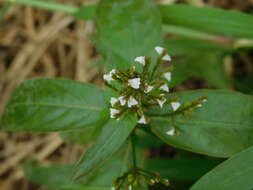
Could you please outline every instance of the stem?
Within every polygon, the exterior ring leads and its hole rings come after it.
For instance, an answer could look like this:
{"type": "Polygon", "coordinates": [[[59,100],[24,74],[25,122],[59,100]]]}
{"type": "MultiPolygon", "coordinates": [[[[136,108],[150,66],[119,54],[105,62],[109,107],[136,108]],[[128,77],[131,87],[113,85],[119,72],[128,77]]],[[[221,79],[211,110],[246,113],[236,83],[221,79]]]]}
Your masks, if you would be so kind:
{"type": "Polygon", "coordinates": [[[57,3],[49,1],[35,0],[9,0],[10,3],[20,4],[29,6],[42,9],[53,11],[56,11],[65,13],[69,14],[73,14],[78,11],[78,7],[68,5],[60,4],[62,3],[57,3]]]}

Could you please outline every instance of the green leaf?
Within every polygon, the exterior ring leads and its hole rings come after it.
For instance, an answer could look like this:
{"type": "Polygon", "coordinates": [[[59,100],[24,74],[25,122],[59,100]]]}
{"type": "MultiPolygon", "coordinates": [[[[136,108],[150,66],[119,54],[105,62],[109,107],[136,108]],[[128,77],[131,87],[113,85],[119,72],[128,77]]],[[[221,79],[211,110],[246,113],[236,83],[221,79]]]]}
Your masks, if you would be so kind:
{"type": "Polygon", "coordinates": [[[50,189],[58,189],[81,188],[77,185],[82,184],[82,188],[89,188],[91,187],[104,188],[111,187],[114,179],[121,175],[129,168],[129,164],[132,163],[131,156],[132,158],[131,152],[131,148],[130,143],[128,143],[124,146],[111,158],[106,161],[101,168],[99,168],[93,172],[78,181],[71,181],[71,174],[73,170],[73,165],[52,166],[42,167],[36,166],[34,162],[29,162],[25,164],[25,172],[26,176],[32,183],[36,184],[41,185],[50,189]]]}
{"type": "Polygon", "coordinates": [[[194,109],[192,114],[184,116],[178,115],[174,116],[176,128],[181,132],[178,136],[170,136],[165,133],[172,128],[172,118],[168,116],[158,116],[161,114],[172,112],[169,106],[162,111],[154,110],[149,114],[157,115],[152,118],[151,127],[152,125],[152,131],[165,142],[179,148],[198,153],[219,157],[229,157],[253,145],[253,97],[239,93],[226,91],[210,90],[198,90],[194,91],[182,92],[171,95],[171,97],[179,97],[181,103],[195,100],[205,95],[208,95],[208,100],[202,107],[194,109]]]}
{"type": "Polygon", "coordinates": [[[96,6],[94,5],[88,5],[90,6],[85,6],[80,8],[71,15],[78,19],[86,20],[90,20],[94,19],[96,11],[96,6]]]}
{"type": "Polygon", "coordinates": [[[185,159],[179,158],[181,159],[153,159],[147,160],[146,165],[147,170],[149,170],[157,172],[161,174],[161,176],[167,178],[171,180],[180,181],[191,181],[196,180],[212,169],[218,164],[221,162],[217,160],[205,159],[199,159],[193,158],[195,159],[183,158],[185,159]]]}
{"type": "Polygon", "coordinates": [[[253,174],[252,162],[253,152],[253,147],[250,148],[238,154],[237,154],[228,160],[224,162],[201,178],[190,190],[204,190],[202,189],[209,190],[251,190],[253,187],[253,182],[252,178],[253,174]]]}
{"type": "Polygon", "coordinates": [[[101,1],[97,9],[96,23],[97,25],[97,46],[101,53],[105,56],[106,60],[106,64],[109,69],[115,68],[122,69],[128,69],[130,65],[134,64],[134,58],[141,55],[151,55],[152,51],[154,54],[154,47],[161,44],[161,22],[160,15],[158,10],[152,1],[148,0],[126,0],[122,1],[114,0],[107,0],[105,1],[101,1]]]}
{"type": "Polygon", "coordinates": [[[175,37],[166,40],[166,44],[165,47],[170,50],[170,54],[177,56],[175,61],[176,63],[174,66],[172,81],[170,84],[171,87],[175,86],[181,83],[190,77],[193,77],[203,79],[209,82],[213,86],[217,88],[225,89],[229,89],[231,86],[231,82],[227,76],[224,70],[224,55],[229,49],[218,44],[213,42],[209,42],[205,40],[200,40],[181,37],[175,37]]]}
{"type": "Polygon", "coordinates": [[[202,7],[201,8],[193,6],[181,5],[170,5],[168,6],[164,5],[159,7],[163,18],[163,23],[167,24],[179,26],[205,32],[210,33],[231,37],[248,38],[253,38],[253,16],[243,13],[236,11],[224,10],[216,8],[202,7]]]}
{"type": "Polygon", "coordinates": [[[102,131],[100,136],[97,141],[84,155],[77,165],[74,174],[74,178],[78,178],[82,176],[86,176],[88,174],[101,166],[106,159],[107,159],[121,147],[127,139],[130,134],[134,128],[136,124],[137,119],[136,116],[130,115],[125,115],[120,120],[116,120],[112,119],[105,125],[102,131]]]}
{"type": "Polygon", "coordinates": [[[111,187],[89,187],[75,186],[67,186],[60,189],[65,190],[111,190],[111,187]]]}
{"type": "Polygon", "coordinates": [[[27,162],[25,165],[25,172],[26,176],[31,182],[35,184],[42,185],[50,189],[59,189],[62,185],[66,185],[71,184],[71,177],[72,165],[57,166],[41,167],[36,166],[34,162],[27,162]]]}
{"type": "Polygon", "coordinates": [[[27,81],[20,86],[14,93],[7,106],[6,107],[1,126],[3,130],[14,131],[29,131],[42,132],[66,130],[83,128],[89,126],[94,125],[100,121],[100,116],[102,109],[106,108],[103,91],[94,86],[87,84],[75,82],[69,80],[55,79],[35,79],[27,81]]]}

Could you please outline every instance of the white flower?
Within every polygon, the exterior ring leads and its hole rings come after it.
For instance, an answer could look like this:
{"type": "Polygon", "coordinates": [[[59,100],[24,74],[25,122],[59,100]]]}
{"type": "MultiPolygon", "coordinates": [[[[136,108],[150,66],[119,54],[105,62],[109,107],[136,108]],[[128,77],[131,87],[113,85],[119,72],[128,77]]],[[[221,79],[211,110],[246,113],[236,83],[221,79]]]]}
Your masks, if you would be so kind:
{"type": "Polygon", "coordinates": [[[168,80],[170,83],[171,79],[171,72],[167,72],[163,74],[164,78],[168,80]]]}
{"type": "Polygon", "coordinates": [[[115,190],[115,187],[111,187],[111,190],[115,190]]]}
{"type": "Polygon", "coordinates": [[[112,76],[109,74],[104,74],[103,77],[104,80],[109,83],[113,80],[112,76]]]}
{"type": "Polygon", "coordinates": [[[139,118],[138,123],[143,124],[147,124],[147,123],[146,119],[144,115],[142,115],[140,119],[139,118]]]}
{"type": "Polygon", "coordinates": [[[131,96],[130,95],[128,102],[128,106],[129,108],[138,104],[137,100],[133,97],[131,96]]]}
{"type": "Polygon", "coordinates": [[[132,185],[129,185],[128,189],[131,190],[132,190],[132,185]]]}
{"type": "Polygon", "coordinates": [[[111,118],[115,118],[116,115],[120,113],[120,111],[116,109],[112,108],[110,108],[110,116],[111,118]]]}
{"type": "Polygon", "coordinates": [[[165,133],[170,136],[174,136],[176,131],[175,132],[175,128],[174,128],[170,129],[170,130],[165,133]]]}
{"type": "Polygon", "coordinates": [[[112,106],[113,107],[119,100],[116,98],[115,97],[111,97],[110,102],[112,106]]]}
{"type": "Polygon", "coordinates": [[[167,84],[165,84],[161,86],[160,89],[165,91],[168,92],[169,92],[169,88],[167,84]]]}
{"type": "Polygon", "coordinates": [[[140,80],[142,79],[138,78],[132,78],[134,79],[129,79],[128,81],[130,86],[135,89],[139,89],[141,81],[140,80]]]}
{"type": "Polygon", "coordinates": [[[162,108],[164,103],[166,102],[166,101],[165,97],[163,100],[157,99],[157,101],[160,107],[162,108]]]}
{"type": "Polygon", "coordinates": [[[157,46],[156,45],[155,50],[160,56],[163,52],[164,50],[164,48],[163,47],[157,46]]]}
{"type": "Polygon", "coordinates": [[[148,93],[153,90],[154,87],[149,85],[148,85],[144,91],[146,93],[148,93]]]}
{"type": "Polygon", "coordinates": [[[116,71],[114,68],[113,70],[108,73],[110,74],[104,74],[103,77],[104,80],[109,83],[114,80],[112,76],[114,76],[112,75],[116,73],[116,71]]]}
{"type": "Polygon", "coordinates": [[[202,107],[202,104],[198,104],[197,107],[202,107]]]}
{"type": "Polygon", "coordinates": [[[126,101],[124,96],[120,96],[118,99],[120,101],[120,105],[123,106],[126,104],[126,101]]]}
{"type": "Polygon", "coordinates": [[[145,66],[145,56],[141,56],[137,57],[133,60],[136,62],[140,63],[141,65],[145,66]]]}
{"type": "Polygon", "coordinates": [[[175,111],[182,105],[178,102],[172,102],[171,104],[173,111],[175,111]]]}
{"type": "Polygon", "coordinates": [[[164,61],[171,61],[171,57],[167,54],[163,56],[162,59],[164,61]]]}
{"type": "Polygon", "coordinates": [[[205,98],[201,101],[206,102],[207,102],[207,99],[205,98]]]}

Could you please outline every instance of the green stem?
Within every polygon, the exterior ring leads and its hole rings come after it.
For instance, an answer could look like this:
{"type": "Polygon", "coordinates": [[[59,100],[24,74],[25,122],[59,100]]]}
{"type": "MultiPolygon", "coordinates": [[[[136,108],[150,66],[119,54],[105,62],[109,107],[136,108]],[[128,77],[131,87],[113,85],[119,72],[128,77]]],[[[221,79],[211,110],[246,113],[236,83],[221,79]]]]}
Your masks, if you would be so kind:
{"type": "Polygon", "coordinates": [[[42,9],[53,11],[56,11],[65,13],[69,14],[73,14],[78,11],[78,7],[68,5],[60,4],[62,3],[57,3],[49,1],[35,0],[9,0],[10,3],[20,4],[29,6],[42,9]]]}

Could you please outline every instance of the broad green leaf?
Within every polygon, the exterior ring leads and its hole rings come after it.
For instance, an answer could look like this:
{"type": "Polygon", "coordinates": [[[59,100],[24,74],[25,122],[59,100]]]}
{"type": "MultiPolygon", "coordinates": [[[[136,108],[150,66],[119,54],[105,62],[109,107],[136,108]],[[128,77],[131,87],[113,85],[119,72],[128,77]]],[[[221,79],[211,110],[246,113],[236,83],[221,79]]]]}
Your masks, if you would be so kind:
{"type": "Polygon", "coordinates": [[[92,85],[61,79],[35,79],[24,82],[15,92],[6,107],[1,124],[3,130],[14,131],[31,131],[42,132],[78,129],[97,124],[100,120],[101,111],[106,107],[104,98],[103,91],[92,85]]]}
{"type": "Polygon", "coordinates": [[[200,31],[231,37],[248,38],[253,38],[253,16],[243,13],[236,11],[224,10],[216,8],[201,7],[201,8],[193,6],[183,5],[164,5],[159,7],[162,15],[164,24],[167,24],[185,27],[200,31]]]}
{"type": "Polygon", "coordinates": [[[85,6],[80,8],[71,15],[78,19],[87,20],[89,20],[94,19],[96,10],[96,6],[95,5],[91,5],[89,6],[85,6]]]}
{"type": "Polygon", "coordinates": [[[201,178],[190,190],[204,190],[202,189],[209,190],[252,190],[253,186],[253,182],[252,178],[253,174],[252,160],[253,156],[253,149],[252,147],[250,148],[237,154],[231,158],[224,162],[201,178]]]}
{"type": "Polygon", "coordinates": [[[213,42],[208,42],[205,40],[200,40],[187,38],[177,37],[175,38],[171,38],[166,40],[166,44],[165,46],[169,51],[172,55],[176,56],[175,61],[174,67],[172,81],[170,85],[172,87],[179,84],[188,78],[193,77],[203,79],[209,82],[213,86],[217,88],[226,89],[230,88],[231,83],[226,74],[224,70],[224,66],[223,61],[225,53],[230,50],[213,42]]]}
{"type": "Polygon", "coordinates": [[[42,167],[37,166],[32,162],[25,164],[25,172],[26,176],[32,183],[36,184],[41,185],[50,189],[59,189],[78,188],[81,183],[83,188],[88,188],[92,187],[103,188],[111,187],[114,179],[120,176],[129,168],[129,164],[132,163],[131,156],[132,158],[131,152],[131,148],[130,143],[128,143],[120,149],[117,153],[113,155],[113,157],[105,162],[102,167],[96,170],[78,181],[72,181],[71,176],[73,169],[73,165],[52,166],[42,167]],[[60,188],[64,186],[66,188],[60,188]]]}
{"type": "Polygon", "coordinates": [[[157,172],[161,174],[161,176],[162,176],[171,180],[180,181],[192,181],[196,180],[205,174],[212,169],[221,162],[217,160],[205,159],[201,159],[197,158],[191,159],[187,158],[183,159],[182,158],[180,159],[153,159],[147,160],[146,165],[147,170],[149,170],[157,172]]]}
{"type": "Polygon", "coordinates": [[[65,190],[111,190],[111,187],[89,187],[75,186],[67,186],[60,189],[65,190]]]}
{"type": "Polygon", "coordinates": [[[191,91],[176,93],[170,97],[176,96],[180,97],[180,102],[185,102],[195,100],[207,94],[209,100],[199,108],[195,108],[192,114],[184,116],[179,115],[174,116],[176,128],[181,132],[178,136],[170,136],[165,133],[172,128],[171,117],[167,116],[158,116],[162,113],[171,113],[171,107],[167,107],[159,113],[159,110],[154,110],[149,114],[157,115],[152,118],[151,127],[152,125],[152,131],[165,142],[179,148],[198,153],[219,157],[229,157],[253,145],[253,97],[239,93],[226,91],[210,90],[198,90],[194,91],[191,91]]]}
{"type": "Polygon", "coordinates": [[[71,184],[71,172],[73,167],[72,165],[54,166],[44,167],[40,167],[36,166],[34,162],[29,162],[25,164],[25,174],[29,181],[30,181],[35,184],[41,185],[50,189],[58,189],[62,186],[71,184]]]}
{"type": "Polygon", "coordinates": [[[168,50],[171,55],[174,56],[188,56],[193,54],[195,55],[196,54],[200,55],[200,54],[208,52],[208,53],[225,52],[231,52],[231,50],[227,47],[217,43],[211,41],[205,40],[195,39],[183,37],[173,37],[165,39],[165,46],[168,50]]]}
{"type": "Polygon", "coordinates": [[[97,46],[101,53],[105,56],[106,60],[106,66],[110,69],[114,68],[123,69],[128,69],[130,65],[134,64],[134,58],[141,55],[151,55],[152,51],[154,54],[154,47],[161,44],[161,22],[160,15],[158,10],[152,1],[148,0],[126,0],[122,1],[114,0],[107,0],[105,1],[101,1],[97,9],[96,21],[97,27],[97,41],[96,39],[97,46]]]}
{"type": "Polygon", "coordinates": [[[82,176],[86,176],[88,174],[101,166],[106,159],[107,159],[121,147],[127,139],[130,134],[134,128],[136,124],[137,119],[136,116],[130,115],[124,115],[120,120],[116,120],[112,119],[105,125],[102,131],[100,136],[98,137],[97,141],[84,155],[77,165],[75,169],[74,176],[76,178],[78,178],[82,176]]]}

